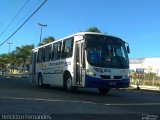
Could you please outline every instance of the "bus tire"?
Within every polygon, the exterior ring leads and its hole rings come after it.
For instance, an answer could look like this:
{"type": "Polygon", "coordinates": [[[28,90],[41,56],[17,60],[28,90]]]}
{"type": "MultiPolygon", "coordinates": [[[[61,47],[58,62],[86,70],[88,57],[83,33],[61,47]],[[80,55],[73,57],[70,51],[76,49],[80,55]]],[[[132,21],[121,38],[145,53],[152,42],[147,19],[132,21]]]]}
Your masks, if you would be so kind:
{"type": "Polygon", "coordinates": [[[98,88],[99,93],[104,95],[106,94],[111,90],[108,88],[98,88]]]}
{"type": "Polygon", "coordinates": [[[43,87],[43,82],[42,75],[38,75],[38,87],[43,87]]]}
{"type": "Polygon", "coordinates": [[[66,90],[71,93],[75,93],[77,91],[77,87],[73,86],[72,84],[72,80],[71,75],[67,75],[69,76],[66,76],[64,82],[64,86],[65,90],[66,90]]]}
{"type": "Polygon", "coordinates": [[[38,78],[38,87],[44,88],[48,88],[49,86],[49,84],[44,84],[43,81],[42,75],[39,75],[38,78]]]}

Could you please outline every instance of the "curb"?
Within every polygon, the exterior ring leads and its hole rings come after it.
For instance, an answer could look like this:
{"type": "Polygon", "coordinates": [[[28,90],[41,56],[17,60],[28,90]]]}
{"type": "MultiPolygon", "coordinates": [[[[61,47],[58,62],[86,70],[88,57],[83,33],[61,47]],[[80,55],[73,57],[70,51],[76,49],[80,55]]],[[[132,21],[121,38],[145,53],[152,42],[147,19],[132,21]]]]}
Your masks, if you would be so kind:
{"type": "Polygon", "coordinates": [[[131,87],[123,89],[118,89],[124,91],[129,91],[142,92],[146,92],[155,93],[159,93],[160,95],[160,90],[156,90],[146,89],[141,89],[141,87],[137,88],[131,87]]]}

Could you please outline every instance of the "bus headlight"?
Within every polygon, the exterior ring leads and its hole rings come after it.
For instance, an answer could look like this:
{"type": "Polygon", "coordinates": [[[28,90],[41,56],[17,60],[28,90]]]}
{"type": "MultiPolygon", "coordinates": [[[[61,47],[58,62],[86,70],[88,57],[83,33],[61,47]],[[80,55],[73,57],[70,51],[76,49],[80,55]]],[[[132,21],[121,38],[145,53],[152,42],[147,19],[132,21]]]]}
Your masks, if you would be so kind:
{"type": "Polygon", "coordinates": [[[96,72],[103,73],[103,69],[101,68],[93,68],[96,72]]]}
{"type": "Polygon", "coordinates": [[[88,72],[87,70],[88,75],[92,76],[96,76],[96,73],[93,72],[88,70],[88,72]]]}

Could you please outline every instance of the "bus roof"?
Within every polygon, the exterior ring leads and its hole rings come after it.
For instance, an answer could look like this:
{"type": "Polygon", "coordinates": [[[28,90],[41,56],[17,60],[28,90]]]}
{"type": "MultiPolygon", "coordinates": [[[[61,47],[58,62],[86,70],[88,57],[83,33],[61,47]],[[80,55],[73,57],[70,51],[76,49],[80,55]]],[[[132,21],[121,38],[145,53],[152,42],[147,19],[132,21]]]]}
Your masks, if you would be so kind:
{"type": "MultiPolygon", "coordinates": [[[[34,48],[32,51],[38,50],[39,48],[44,47],[50,44],[58,42],[62,40],[70,38],[70,37],[82,35],[82,36],[88,34],[98,35],[102,35],[114,37],[116,36],[109,35],[103,33],[91,32],[79,32],[74,34],[73,34],[69,36],[59,39],[44,45],[34,48]]],[[[117,38],[118,37],[116,37],[116,38],[117,38]]]]}

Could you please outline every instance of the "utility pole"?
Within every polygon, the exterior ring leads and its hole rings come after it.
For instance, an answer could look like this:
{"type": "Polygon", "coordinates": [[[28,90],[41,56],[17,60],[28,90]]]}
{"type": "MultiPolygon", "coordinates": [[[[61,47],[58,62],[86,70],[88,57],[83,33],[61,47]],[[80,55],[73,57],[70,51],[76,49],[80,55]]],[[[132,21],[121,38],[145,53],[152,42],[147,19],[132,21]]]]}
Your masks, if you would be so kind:
{"type": "Polygon", "coordinates": [[[45,27],[47,27],[47,25],[39,23],[37,24],[41,27],[40,36],[40,42],[38,43],[41,43],[42,32],[42,28],[45,27]]]}
{"type": "Polygon", "coordinates": [[[10,51],[10,45],[14,43],[8,42],[6,43],[9,45],[8,54],[10,51]]]}

